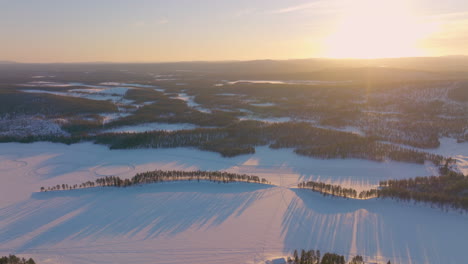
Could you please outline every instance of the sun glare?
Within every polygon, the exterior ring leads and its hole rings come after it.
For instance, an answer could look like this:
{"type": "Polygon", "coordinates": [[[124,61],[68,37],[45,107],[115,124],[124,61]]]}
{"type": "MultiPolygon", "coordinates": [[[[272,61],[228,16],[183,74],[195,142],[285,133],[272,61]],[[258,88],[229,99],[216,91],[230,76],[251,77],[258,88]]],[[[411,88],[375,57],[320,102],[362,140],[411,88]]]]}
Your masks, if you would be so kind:
{"type": "Polygon", "coordinates": [[[402,0],[386,1],[364,0],[351,1],[353,2],[344,11],[338,23],[335,31],[325,39],[325,56],[333,58],[373,58],[392,57],[421,56],[425,55],[423,50],[419,46],[422,40],[430,35],[434,30],[430,25],[425,23],[414,14],[406,1],[402,0]]]}

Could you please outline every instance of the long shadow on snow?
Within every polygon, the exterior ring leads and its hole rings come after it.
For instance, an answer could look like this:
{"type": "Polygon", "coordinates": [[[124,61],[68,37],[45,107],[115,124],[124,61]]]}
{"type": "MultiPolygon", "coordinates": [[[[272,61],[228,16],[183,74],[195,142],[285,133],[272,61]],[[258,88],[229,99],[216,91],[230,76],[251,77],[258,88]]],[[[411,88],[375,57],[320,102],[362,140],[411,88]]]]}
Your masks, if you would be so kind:
{"type": "Polygon", "coordinates": [[[237,216],[241,214],[255,201],[262,198],[272,186],[266,185],[241,183],[221,184],[206,182],[178,182],[119,188],[110,187],[56,192],[36,193],[27,201],[16,204],[0,210],[0,223],[8,223],[0,228],[0,243],[7,243],[19,238],[31,236],[29,240],[15,251],[20,252],[40,246],[53,245],[66,239],[77,240],[85,239],[92,240],[102,237],[115,237],[120,236],[133,237],[137,239],[149,239],[159,236],[173,236],[190,228],[201,229],[207,229],[221,224],[232,215],[237,216]]]}
{"type": "MultiPolygon", "coordinates": [[[[243,163],[249,159],[251,155],[241,155],[230,158],[224,158],[218,153],[200,150],[193,148],[174,148],[118,150],[109,150],[107,146],[91,144],[91,142],[68,145],[66,153],[60,148],[60,144],[53,144],[57,149],[50,152],[42,153],[35,153],[29,156],[24,156],[20,159],[47,157],[34,170],[41,178],[46,179],[54,178],[58,176],[79,171],[87,171],[92,168],[96,169],[102,166],[115,165],[126,165],[133,167],[150,164],[155,164],[149,170],[163,169],[169,166],[171,170],[176,168],[182,170],[188,169],[213,170],[223,170],[243,163]]],[[[43,142],[33,143],[39,146],[47,144],[43,142]]],[[[133,176],[136,172],[127,172],[128,175],[133,176]]]]}
{"type": "Polygon", "coordinates": [[[465,254],[468,250],[468,245],[462,242],[468,235],[468,231],[466,227],[468,216],[455,213],[446,213],[440,210],[424,206],[379,199],[365,200],[356,200],[340,198],[326,197],[308,190],[298,189],[290,190],[295,193],[283,217],[281,230],[284,237],[285,251],[291,251],[295,249],[318,249],[348,255],[381,256],[380,262],[385,262],[390,259],[394,263],[463,263],[465,254]]]}

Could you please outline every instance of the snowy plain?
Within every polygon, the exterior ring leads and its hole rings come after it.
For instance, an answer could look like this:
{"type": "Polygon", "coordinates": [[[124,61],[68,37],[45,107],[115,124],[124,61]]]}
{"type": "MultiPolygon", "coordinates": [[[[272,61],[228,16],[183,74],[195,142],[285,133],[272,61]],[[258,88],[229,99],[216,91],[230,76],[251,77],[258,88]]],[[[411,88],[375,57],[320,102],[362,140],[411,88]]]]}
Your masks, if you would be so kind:
{"type": "Polygon", "coordinates": [[[189,130],[197,128],[199,127],[193,124],[183,123],[173,123],[175,124],[163,123],[154,122],[152,123],[145,123],[136,125],[120,126],[122,127],[113,128],[101,131],[101,133],[139,133],[151,131],[166,131],[189,130]]]}
{"type": "Polygon", "coordinates": [[[38,142],[30,144],[6,143],[0,145],[0,254],[14,253],[33,257],[41,263],[85,264],[92,263],[263,263],[267,260],[286,255],[295,249],[318,249],[348,255],[362,254],[367,261],[401,263],[463,263],[468,247],[466,243],[468,216],[454,212],[443,212],[439,209],[388,200],[369,200],[363,201],[324,197],[308,191],[294,188],[299,181],[313,179],[363,188],[377,184],[379,180],[432,175],[433,166],[391,162],[380,163],[362,160],[320,160],[296,155],[289,149],[272,150],[267,147],[258,147],[256,153],[232,158],[222,158],[219,154],[186,148],[165,149],[110,150],[103,146],[85,143],[71,145],[38,142]],[[157,184],[120,189],[110,188],[99,188],[58,192],[37,193],[40,187],[61,184],[75,184],[109,175],[131,177],[136,173],[155,169],[170,170],[220,170],[257,175],[268,179],[274,185],[264,185],[240,183],[226,184],[185,182],[157,184]]]}

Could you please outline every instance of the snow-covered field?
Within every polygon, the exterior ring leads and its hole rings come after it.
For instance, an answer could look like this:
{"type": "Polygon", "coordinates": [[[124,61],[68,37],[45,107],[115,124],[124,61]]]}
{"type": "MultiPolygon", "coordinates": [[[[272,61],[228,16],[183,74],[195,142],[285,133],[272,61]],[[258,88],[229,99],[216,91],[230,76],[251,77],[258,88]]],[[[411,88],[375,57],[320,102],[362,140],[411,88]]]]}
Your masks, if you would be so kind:
{"type": "Polygon", "coordinates": [[[465,259],[468,217],[454,212],[446,213],[436,209],[387,200],[372,200],[362,201],[323,197],[309,191],[292,189],[300,180],[315,179],[359,187],[373,185],[384,179],[430,175],[433,168],[429,166],[393,162],[381,163],[362,160],[321,160],[298,156],[288,149],[272,150],[266,147],[258,148],[255,154],[223,159],[219,154],[184,148],[172,149],[110,150],[103,146],[86,143],[69,145],[39,142],[30,144],[0,143],[0,255],[12,253],[32,256],[41,263],[222,263],[263,263],[267,260],[284,255],[294,249],[311,248],[351,255],[377,256],[373,261],[400,263],[463,263],[465,259]],[[120,189],[113,188],[78,190],[62,192],[37,193],[40,187],[61,184],[74,184],[108,175],[130,177],[139,172],[156,169],[199,170],[224,170],[258,175],[271,181],[274,186],[242,183],[227,184],[184,182],[158,184],[120,189]]]}
{"type": "Polygon", "coordinates": [[[313,85],[334,84],[345,84],[353,82],[351,81],[330,81],[310,80],[239,80],[235,81],[226,81],[225,83],[229,85],[239,84],[240,83],[261,84],[279,84],[298,85],[313,85]]]}
{"type": "Polygon", "coordinates": [[[457,167],[459,171],[466,175],[468,174],[468,142],[461,143],[457,143],[457,140],[452,138],[440,138],[440,147],[433,149],[423,149],[413,148],[417,150],[433,153],[447,157],[453,157],[457,162],[457,167]]]}
{"type": "Polygon", "coordinates": [[[203,107],[194,101],[194,96],[189,96],[188,94],[184,93],[179,93],[177,97],[174,97],[174,99],[178,99],[186,102],[188,106],[197,110],[201,112],[210,113],[211,113],[211,110],[203,107]]]}
{"type": "Polygon", "coordinates": [[[109,133],[109,132],[116,133],[140,133],[150,131],[156,131],[161,130],[165,131],[188,130],[194,129],[198,127],[198,126],[192,124],[182,123],[169,124],[167,123],[143,123],[145,124],[132,125],[119,127],[106,130],[100,132],[109,133]]]}
{"type": "Polygon", "coordinates": [[[259,117],[252,115],[248,115],[250,116],[245,116],[240,118],[240,120],[252,120],[264,122],[269,123],[280,123],[291,122],[293,119],[289,117],[259,117]]]}
{"type": "Polygon", "coordinates": [[[34,93],[44,93],[56,95],[60,96],[79,97],[93,100],[108,101],[113,101],[114,103],[131,104],[132,101],[123,99],[123,97],[129,89],[132,89],[132,87],[119,87],[115,86],[119,83],[103,83],[104,85],[91,85],[80,83],[61,83],[51,82],[36,81],[20,85],[26,87],[84,87],[80,88],[71,89],[67,91],[53,91],[33,89],[28,89],[22,90],[23,92],[34,93]]]}
{"type": "Polygon", "coordinates": [[[0,136],[15,136],[24,137],[32,135],[48,135],[65,136],[69,134],[63,131],[59,125],[49,120],[41,119],[43,118],[32,116],[18,116],[12,119],[8,118],[0,118],[0,136]]]}

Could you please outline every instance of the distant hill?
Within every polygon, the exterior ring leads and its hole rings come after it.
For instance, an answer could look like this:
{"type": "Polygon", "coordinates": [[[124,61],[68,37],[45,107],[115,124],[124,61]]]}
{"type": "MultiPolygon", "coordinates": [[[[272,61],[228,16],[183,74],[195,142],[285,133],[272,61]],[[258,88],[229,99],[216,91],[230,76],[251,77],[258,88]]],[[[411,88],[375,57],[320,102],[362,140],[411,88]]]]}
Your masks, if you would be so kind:
{"type": "Polygon", "coordinates": [[[11,61],[4,61],[0,60],[0,64],[16,64],[19,62],[11,61]]]}

